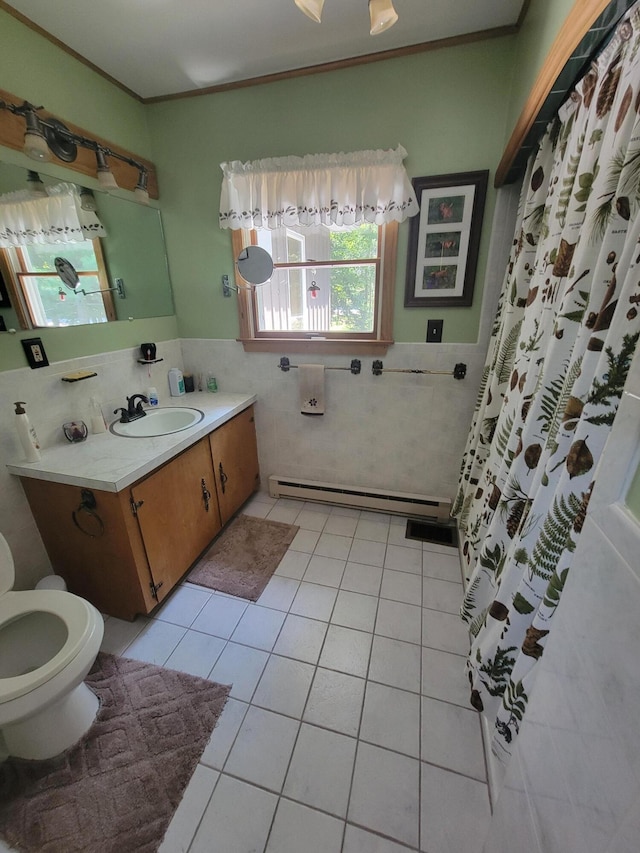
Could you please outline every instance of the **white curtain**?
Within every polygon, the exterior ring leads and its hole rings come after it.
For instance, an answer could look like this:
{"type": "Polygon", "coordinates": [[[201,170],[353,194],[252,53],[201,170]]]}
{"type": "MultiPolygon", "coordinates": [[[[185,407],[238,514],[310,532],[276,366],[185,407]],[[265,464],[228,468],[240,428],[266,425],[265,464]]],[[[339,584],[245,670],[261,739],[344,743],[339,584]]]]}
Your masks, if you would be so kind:
{"type": "Polygon", "coordinates": [[[248,229],[259,228],[272,230],[284,226],[338,225],[355,226],[365,222],[380,225],[394,221],[400,222],[417,213],[419,208],[416,195],[402,163],[408,152],[401,146],[394,150],[383,150],[273,158],[244,163],[236,161],[221,164],[224,177],[221,194],[219,223],[222,229],[248,229]]]}
{"type": "Polygon", "coordinates": [[[33,244],[73,243],[104,236],[106,233],[95,212],[84,210],[81,205],[80,197],[74,185],[66,183],[61,183],[47,188],[47,196],[33,197],[29,190],[21,190],[0,196],[0,249],[33,244]]]}
{"type": "Polygon", "coordinates": [[[635,5],[551,124],[529,164],[516,232],[463,466],[455,508],[463,535],[469,582],[462,611],[473,639],[468,664],[472,704],[494,720],[492,751],[503,762],[509,758],[525,712],[537,669],[569,571],[581,572],[573,557],[597,474],[599,460],[612,427],[640,330],[640,3],[635,5]]]}

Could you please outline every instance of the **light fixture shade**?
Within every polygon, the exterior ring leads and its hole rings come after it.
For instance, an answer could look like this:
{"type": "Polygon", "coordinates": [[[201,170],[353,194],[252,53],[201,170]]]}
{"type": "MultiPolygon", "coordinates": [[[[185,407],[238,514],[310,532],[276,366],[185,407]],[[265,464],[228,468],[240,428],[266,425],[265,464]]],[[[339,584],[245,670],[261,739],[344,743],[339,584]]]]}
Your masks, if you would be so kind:
{"type": "Polygon", "coordinates": [[[320,23],[324,0],[295,0],[296,6],[308,17],[315,22],[320,23]]]}
{"type": "Polygon", "coordinates": [[[388,29],[397,22],[398,16],[393,6],[392,0],[369,0],[370,25],[371,23],[370,35],[376,35],[388,29]]]}
{"type": "Polygon", "coordinates": [[[27,177],[27,186],[31,197],[35,198],[42,197],[47,197],[47,193],[44,184],[40,178],[39,174],[36,171],[28,170],[27,177]]]}
{"type": "Polygon", "coordinates": [[[97,177],[101,186],[106,189],[117,189],[118,187],[116,180],[107,163],[104,152],[99,147],[96,151],[97,171],[97,177]]]}
{"type": "Polygon", "coordinates": [[[51,154],[43,134],[37,132],[33,130],[26,130],[24,137],[24,153],[32,159],[42,162],[51,160],[51,154]]]}
{"type": "Polygon", "coordinates": [[[148,181],[148,174],[145,168],[140,170],[138,182],[134,190],[134,198],[139,202],[143,204],[149,204],[149,196],[147,187],[148,181]]]}

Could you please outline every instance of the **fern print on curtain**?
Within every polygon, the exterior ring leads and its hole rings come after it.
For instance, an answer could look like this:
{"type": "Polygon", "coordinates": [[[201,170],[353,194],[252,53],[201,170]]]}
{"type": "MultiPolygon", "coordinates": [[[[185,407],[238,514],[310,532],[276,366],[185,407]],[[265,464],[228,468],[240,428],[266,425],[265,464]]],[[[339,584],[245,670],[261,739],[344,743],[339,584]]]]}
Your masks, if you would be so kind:
{"type": "Polygon", "coordinates": [[[597,464],[613,423],[640,328],[640,4],[635,5],[546,131],[525,175],[516,231],[454,505],[462,534],[468,584],[461,614],[469,626],[472,642],[468,663],[472,705],[495,721],[492,750],[500,760],[507,761],[526,709],[536,670],[569,571],[580,572],[572,559],[597,473],[597,464]]]}

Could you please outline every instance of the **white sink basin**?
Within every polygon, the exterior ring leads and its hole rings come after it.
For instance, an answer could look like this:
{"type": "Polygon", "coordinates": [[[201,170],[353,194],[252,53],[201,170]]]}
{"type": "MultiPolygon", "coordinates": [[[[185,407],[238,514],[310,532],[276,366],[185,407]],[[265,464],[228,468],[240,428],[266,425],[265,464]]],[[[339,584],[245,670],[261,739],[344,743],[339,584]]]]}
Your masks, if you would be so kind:
{"type": "Polygon", "coordinates": [[[110,425],[110,432],[123,437],[151,437],[171,434],[188,428],[200,422],[204,417],[204,413],[198,409],[187,407],[160,407],[162,408],[149,409],[144,417],[138,419],[128,423],[117,421],[110,425]]]}

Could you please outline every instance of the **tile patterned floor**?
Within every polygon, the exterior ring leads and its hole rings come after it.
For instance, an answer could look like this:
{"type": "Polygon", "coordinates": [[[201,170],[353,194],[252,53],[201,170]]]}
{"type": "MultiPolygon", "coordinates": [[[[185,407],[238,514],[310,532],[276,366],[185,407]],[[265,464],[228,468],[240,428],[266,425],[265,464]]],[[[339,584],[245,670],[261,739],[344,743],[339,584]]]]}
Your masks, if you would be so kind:
{"type": "Polygon", "coordinates": [[[183,583],[154,615],[129,623],[107,617],[102,649],[233,684],[231,696],[165,837],[160,853],[374,853],[480,853],[488,827],[490,809],[479,715],[469,708],[464,658],[468,644],[465,630],[457,614],[463,591],[457,554],[453,549],[406,539],[404,518],[272,498],[260,493],[244,508],[246,513],[297,524],[301,528],[278,569],[256,604],[183,583]]]}

